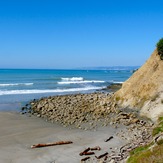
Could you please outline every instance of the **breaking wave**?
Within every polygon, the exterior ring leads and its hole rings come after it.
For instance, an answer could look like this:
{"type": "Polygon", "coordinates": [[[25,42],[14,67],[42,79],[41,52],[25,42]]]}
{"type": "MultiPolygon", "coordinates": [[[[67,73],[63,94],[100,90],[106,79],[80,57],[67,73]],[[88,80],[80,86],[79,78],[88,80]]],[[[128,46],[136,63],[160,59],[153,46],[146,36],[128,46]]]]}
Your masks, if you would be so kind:
{"type": "Polygon", "coordinates": [[[105,81],[91,80],[86,80],[84,81],[68,81],[58,82],[58,84],[81,84],[94,83],[105,83],[105,81]]]}
{"type": "Polygon", "coordinates": [[[119,81],[115,81],[112,83],[117,84],[123,84],[125,82],[119,81]]]}
{"type": "Polygon", "coordinates": [[[86,87],[84,88],[75,88],[65,89],[61,89],[47,90],[49,89],[45,90],[35,90],[37,89],[33,90],[12,90],[8,91],[4,90],[5,91],[0,91],[0,95],[9,95],[24,94],[34,94],[49,93],[55,93],[70,92],[76,92],[81,91],[96,90],[102,89],[105,87],[86,87]]]}
{"type": "Polygon", "coordinates": [[[57,83],[60,84],[80,84],[95,83],[103,83],[106,81],[92,80],[84,80],[84,78],[82,77],[74,77],[70,78],[60,78],[63,80],[57,83]]]}
{"type": "Polygon", "coordinates": [[[60,78],[64,81],[83,81],[85,79],[82,77],[74,77],[70,78],[60,78]]]}

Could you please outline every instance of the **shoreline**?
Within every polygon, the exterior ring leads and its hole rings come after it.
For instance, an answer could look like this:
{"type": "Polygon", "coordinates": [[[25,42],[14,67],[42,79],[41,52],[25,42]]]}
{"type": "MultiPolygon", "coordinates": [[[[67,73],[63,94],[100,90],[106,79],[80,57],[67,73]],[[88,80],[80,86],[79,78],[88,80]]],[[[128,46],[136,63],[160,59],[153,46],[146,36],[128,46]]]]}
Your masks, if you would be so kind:
{"type": "MultiPolygon", "coordinates": [[[[34,99],[38,100],[42,98],[48,98],[50,96],[58,96],[69,95],[73,94],[72,95],[78,94],[81,92],[68,92],[70,93],[66,92],[68,93],[54,94],[55,95],[49,94],[41,94],[41,96],[38,94],[37,93],[35,97],[33,94],[29,95],[25,94],[26,95],[22,95],[24,96],[20,98],[18,94],[18,97],[14,95],[14,97],[12,95],[7,95],[4,95],[7,97],[4,97],[11,100],[11,101],[7,100],[1,99],[2,100],[0,104],[0,111],[19,111],[17,112],[21,111],[21,109],[24,105],[28,103],[34,99]],[[9,99],[11,98],[11,96],[12,96],[12,98],[14,98],[14,100],[9,99]]],[[[109,93],[114,92],[118,89],[119,89],[122,84],[111,83],[113,84],[109,85],[105,88],[99,90],[89,91],[84,92],[81,94],[88,94],[96,92],[98,93],[100,92],[105,93],[109,93]]]]}
{"type": "MultiPolygon", "coordinates": [[[[9,112],[0,112],[0,129],[4,132],[0,132],[0,161],[7,163],[12,162],[16,163],[23,162],[54,162],[54,161],[59,163],[64,162],[70,162],[74,163],[79,162],[83,157],[79,156],[80,152],[89,147],[101,146],[101,151],[96,151],[97,156],[106,152],[118,151],[120,146],[124,146],[125,142],[119,138],[116,134],[119,129],[115,129],[111,127],[102,127],[95,131],[89,131],[91,130],[86,131],[78,129],[73,129],[65,128],[58,124],[54,124],[47,122],[42,119],[34,117],[29,117],[27,116],[9,112]],[[73,141],[73,144],[60,146],[49,147],[37,149],[31,149],[30,146],[34,144],[41,143],[45,143],[59,141],[64,141],[66,140],[73,141]],[[115,137],[108,142],[103,141],[111,136],[115,137]]],[[[93,155],[91,158],[92,161],[97,159],[93,155]]]]}
{"type": "Polygon", "coordinates": [[[136,114],[123,110],[116,110],[116,103],[112,101],[110,95],[105,93],[97,92],[96,93],[82,94],[76,94],[47,97],[32,101],[23,107],[23,111],[21,114],[17,112],[0,112],[0,144],[1,142],[0,151],[0,159],[6,163],[13,161],[14,163],[25,162],[53,162],[58,163],[71,162],[73,163],[80,162],[83,157],[79,156],[80,152],[89,147],[101,146],[101,151],[96,151],[94,156],[90,156],[89,160],[84,162],[99,162],[104,160],[104,158],[98,159],[95,157],[108,152],[107,158],[105,162],[121,162],[126,160],[129,155],[129,151],[130,151],[139,145],[148,143],[151,138],[149,137],[151,130],[153,124],[144,119],[140,119],[136,114]],[[38,149],[31,149],[30,146],[39,143],[48,143],[56,142],[59,141],[71,141],[74,143],[69,145],[49,147],[38,149]],[[110,137],[114,138],[106,142],[104,141],[110,137]],[[53,119],[49,119],[53,115],[53,119]],[[30,110],[35,108],[35,111],[30,110]],[[52,113],[57,113],[56,116],[52,113]],[[52,103],[56,105],[55,108],[52,103]],[[12,152],[16,150],[15,154],[12,152]]]}
{"type": "Polygon", "coordinates": [[[23,109],[27,115],[34,115],[34,116],[45,120],[55,124],[60,124],[66,128],[74,129],[78,128],[84,131],[97,131],[103,127],[110,127],[117,130],[116,136],[118,136],[122,141],[126,142],[124,146],[117,146],[118,151],[113,154],[110,153],[107,161],[120,162],[126,160],[129,155],[129,151],[130,151],[137,147],[141,145],[145,145],[152,139],[151,134],[153,123],[147,119],[139,116],[138,112],[133,112],[133,110],[125,109],[121,109],[117,108],[117,104],[113,100],[111,95],[103,93],[99,93],[95,93],[85,94],[66,95],[50,97],[46,98],[42,98],[38,100],[31,101],[29,105],[26,105],[23,109]]]}

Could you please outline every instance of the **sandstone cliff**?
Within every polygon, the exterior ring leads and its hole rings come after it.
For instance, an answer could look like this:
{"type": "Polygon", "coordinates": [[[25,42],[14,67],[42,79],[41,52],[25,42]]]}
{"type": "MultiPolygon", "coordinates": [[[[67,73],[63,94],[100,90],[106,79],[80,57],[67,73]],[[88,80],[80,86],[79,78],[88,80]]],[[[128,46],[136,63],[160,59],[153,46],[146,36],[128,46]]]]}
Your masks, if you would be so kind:
{"type": "Polygon", "coordinates": [[[151,56],[141,68],[137,71],[125,82],[123,84],[121,89],[115,93],[114,97],[120,107],[127,108],[135,109],[139,109],[141,115],[144,115],[150,118],[155,121],[162,113],[163,115],[163,60],[161,60],[156,49],[151,56]]]}

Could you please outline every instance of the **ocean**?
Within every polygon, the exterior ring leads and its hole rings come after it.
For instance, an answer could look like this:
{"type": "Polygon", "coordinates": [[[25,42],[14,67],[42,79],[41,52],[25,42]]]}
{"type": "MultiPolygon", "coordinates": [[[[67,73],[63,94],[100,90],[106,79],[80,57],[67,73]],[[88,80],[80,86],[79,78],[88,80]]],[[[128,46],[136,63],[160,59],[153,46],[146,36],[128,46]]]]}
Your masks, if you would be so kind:
{"type": "Polygon", "coordinates": [[[49,96],[58,95],[70,94],[75,93],[88,93],[102,90],[112,83],[121,83],[128,79],[132,75],[133,71],[132,70],[136,67],[117,68],[113,68],[108,69],[92,70],[66,70],[32,69],[0,69],[0,111],[19,111],[21,107],[31,100],[49,96]]]}

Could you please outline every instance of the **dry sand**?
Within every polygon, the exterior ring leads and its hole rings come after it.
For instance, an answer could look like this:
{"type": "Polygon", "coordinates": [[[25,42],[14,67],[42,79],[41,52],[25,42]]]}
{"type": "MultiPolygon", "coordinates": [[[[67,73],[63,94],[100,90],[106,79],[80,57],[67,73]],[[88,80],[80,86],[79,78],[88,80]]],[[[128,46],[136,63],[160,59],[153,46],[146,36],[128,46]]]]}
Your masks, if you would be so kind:
{"type": "MultiPolygon", "coordinates": [[[[102,153],[107,152],[111,153],[115,148],[119,148],[126,143],[118,137],[117,138],[116,134],[121,128],[116,129],[108,126],[99,128],[95,131],[86,131],[78,129],[73,129],[65,128],[57,124],[53,124],[45,121],[41,119],[34,117],[28,117],[25,115],[21,115],[17,113],[7,112],[0,112],[0,162],[3,163],[53,163],[78,163],[85,156],[79,156],[79,153],[88,147],[100,146],[103,149],[100,151],[94,151],[98,157],[102,153]],[[35,149],[30,149],[31,145],[41,143],[56,142],[58,141],[72,141],[73,144],[58,146],[47,147],[35,149]],[[105,142],[104,140],[111,136],[115,136],[111,141],[105,142]]],[[[96,156],[91,156],[90,162],[97,162],[96,156]]]]}

